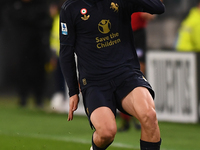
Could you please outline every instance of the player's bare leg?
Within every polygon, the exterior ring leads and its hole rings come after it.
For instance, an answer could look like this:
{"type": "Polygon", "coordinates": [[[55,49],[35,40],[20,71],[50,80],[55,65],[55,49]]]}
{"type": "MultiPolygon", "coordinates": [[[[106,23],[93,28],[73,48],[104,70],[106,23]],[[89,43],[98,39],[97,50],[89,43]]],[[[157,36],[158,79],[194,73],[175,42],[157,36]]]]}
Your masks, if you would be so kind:
{"type": "Polygon", "coordinates": [[[143,87],[137,87],[132,91],[123,99],[122,104],[123,108],[130,114],[134,116],[140,121],[141,125],[141,140],[143,141],[155,143],[160,142],[160,130],[158,125],[158,121],[156,115],[155,106],[152,97],[147,89],[143,87]]]}
{"type": "Polygon", "coordinates": [[[95,144],[96,148],[93,147],[93,150],[98,150],[98,148],[102,149],[102,148],[104,149],[110,145],[114,139],[115,135],[117,131],[117,127],[114,114],[113,113],[110,108],[106,107],[102,107],[95,109],[92,113],[90,118],[92,123],[96,130],[93,135],[93,143],[95,144]]]}

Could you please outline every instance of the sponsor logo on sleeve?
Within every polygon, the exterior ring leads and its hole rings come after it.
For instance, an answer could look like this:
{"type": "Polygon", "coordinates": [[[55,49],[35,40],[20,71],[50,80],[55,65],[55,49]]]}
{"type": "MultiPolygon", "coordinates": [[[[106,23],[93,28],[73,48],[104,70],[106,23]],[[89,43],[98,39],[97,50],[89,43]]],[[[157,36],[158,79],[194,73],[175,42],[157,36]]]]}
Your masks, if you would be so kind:
{"type": "Polygon", "coordinates": [[[68,31],[66,23],[62,23],[61,21],[61,26],[62,34],[64,35],[68,35],[68,31]]]}

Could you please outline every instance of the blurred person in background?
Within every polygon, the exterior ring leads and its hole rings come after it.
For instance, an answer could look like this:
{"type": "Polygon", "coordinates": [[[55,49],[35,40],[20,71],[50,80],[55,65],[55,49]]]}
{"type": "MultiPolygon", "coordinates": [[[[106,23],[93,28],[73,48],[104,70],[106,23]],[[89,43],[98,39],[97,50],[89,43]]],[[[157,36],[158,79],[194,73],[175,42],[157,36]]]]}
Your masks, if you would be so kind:
{"type": "MultiPolygon", "coordinates": [[[[143,12],[136,12],[138,13],[133,13],[131,16],[131,24],[133,32],[134,38],[134,42],[136,50],[140,64],[140,69],[144,75],[145,73],[145,65],[147,46],[146,33],[146,29],[147,23],[155,17],[155,15],[143,12]]],[[[133,123],[135,128],[138,130],[142,129],[141,128],[141,126],[139,122],[136,118],[132,117],[121,112],[120,111],[121,125],[118,130],[120,132],[124,131],[128,131],[130,127],[130,123],[131,119],[133,119],[133,123]]]]}
{"type": "Polygon", "coordinates": [[[67,97],[66,92],[67,88],[66,87],[64,78],[61,70],[59,58],[60,43],[59,38],[59,22],[60,14],[59,16],[60,10],[60,2],[55,0],[56,1],[52,1],[49,8],[50,10],[50,14],[53,20],[53,21],[50,38],[50,47],[53,53],[54,58],[52,60],[55,67],[55,70],[53,74],[55,82],[55,92],[52,97],[51,99],[50,106],[52,110],[58,112],[62,113],[67,112],[67,106],[66,101],[67,97]]]}
{"type": "Polygon", "coordinates": [[[133,32],[134,37],[134,41],[137,54],[139,59],[140,65],[140,69],[145,75],[145,62],[146,58],[147,44],[147,37],[146,28],[149,21],[155,18],[155,15],[149,14],[150,13],[140,12],[136,12],[138,13],[133,13],[131,17],[131,24],[133,32]]]}
{"type": "Polygon", "coordinates": [[[198,0],[197,5],[194,7],[190,9],[189,13],[186,18],[182,21],[181,25],[178,31],[178,35],[177,40],[175,45],[175,49],[178,51],[189,51],[200,52],[200,0],[198,0]]]}
{"type": "Polygon", "coordinates": [[[4,6],[2,11],[3,17],[2,28],[3,40],[4,48],[7,53],[6,54],[9,60],[7,64],[7,71],[11,81],[15,84],[17,92],[19,95],[19,102],[20,106],[26,106],[29,94],[33,94],[35,105],[41,108],[43,105],[43,100],[45,88],[45,81],[46,77],[45,64],[49,62],[50,54],[49,38],[50,34],[51,24],[51,20],[48,9],[48,5],[45,0],[8,0],[4,6]]]}

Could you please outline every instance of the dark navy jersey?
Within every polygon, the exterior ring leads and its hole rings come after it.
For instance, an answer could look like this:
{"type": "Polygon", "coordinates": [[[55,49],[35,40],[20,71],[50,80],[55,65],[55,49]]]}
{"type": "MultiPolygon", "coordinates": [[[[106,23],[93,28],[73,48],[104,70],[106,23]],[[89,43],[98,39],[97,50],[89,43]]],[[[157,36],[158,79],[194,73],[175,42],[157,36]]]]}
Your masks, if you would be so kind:
{"type": "Polygon", "coordinates": [[[138,66],[140,66],[134,46],[131,24],[131,14],[140,11],[148,12],[152,14],[160,14],[164,12],[164,5],[158,0],[67,0],[62,7],[60,15],[60,42],[61,46],[60,53],[61,66],[70,91],[70,96],[77,94],[79,90],[76,72],[76,65],[74,59],[74,52],[77,56],[78,64],[79,80],[82,90],[85,87],[107,81],[125,73],[128,77],[128,73],[141,68],[138,66]]]}

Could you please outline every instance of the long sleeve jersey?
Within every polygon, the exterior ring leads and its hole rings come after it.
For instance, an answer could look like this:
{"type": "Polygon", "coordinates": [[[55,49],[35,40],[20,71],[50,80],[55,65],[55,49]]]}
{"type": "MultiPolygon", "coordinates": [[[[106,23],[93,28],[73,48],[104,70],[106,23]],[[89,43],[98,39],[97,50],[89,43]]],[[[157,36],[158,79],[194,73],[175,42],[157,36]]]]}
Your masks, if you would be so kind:
{"type": "Polygon", "coordinates": [[[81,90],[89,86],[109,81],[113,78],[123,74],[138,69],[140,69],[138,60],[134,45],[131,24],[131,14],[135,12],[147,12],[153,14],[162,14],[165,10],[164,5],[158,0],[67,0],[62,7],[60,15],[60,58],[62,70],[68,86],[69,88],[69,95],[72,96],[79,93],[78,81],[80,84],[81,90]],[[77,56],[79,78],[77,78],[75,58],[75,53],[77,56]]]}

